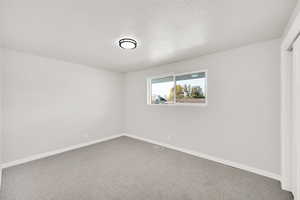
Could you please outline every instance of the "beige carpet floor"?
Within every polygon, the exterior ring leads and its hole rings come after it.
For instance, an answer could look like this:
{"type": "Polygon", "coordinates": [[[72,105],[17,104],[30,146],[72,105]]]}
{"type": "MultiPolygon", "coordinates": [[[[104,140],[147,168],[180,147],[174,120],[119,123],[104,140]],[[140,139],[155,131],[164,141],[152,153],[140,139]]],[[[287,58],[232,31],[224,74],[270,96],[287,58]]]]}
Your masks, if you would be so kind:
{"type": "Polygon", "coordinates": [[[3,186],[0,196],[0,200],[288,200],[292,199],[291,194],[280,189],[280,183],[274,180],[224,165],[144,142],[126,137],[121,137],[116,139],[83,148],[3,170],[3,186]]]}

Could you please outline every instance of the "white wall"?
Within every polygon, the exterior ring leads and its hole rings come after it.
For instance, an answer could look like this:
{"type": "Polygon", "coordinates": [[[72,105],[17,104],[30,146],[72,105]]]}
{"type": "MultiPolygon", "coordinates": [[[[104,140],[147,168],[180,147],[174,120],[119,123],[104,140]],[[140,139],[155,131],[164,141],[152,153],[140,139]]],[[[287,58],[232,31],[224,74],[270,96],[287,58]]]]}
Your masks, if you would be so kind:
{"type": "Polygon", "coordinates": [[[273,173],[280,174],[280,138],[279,127],[280,117],[279,113],[280,93],[280,81],[279,67],[280,63],[279,40],[273,40],[223,52],[213,54],[186,61],[126,74],[126,133],[187,149],[199,152],[273,173]],[[208,68],[208,107],[182,106],[152,106],[146,105],[146,78],[170,72],[176,73],[193,71],[208,68]]]}
{"type": "Polygon", "coordinates": [[[121,133],[123,129],[122,117],[123,76],[122,74],[100,70],[84,66],[17,52],[9,50],[5,50],[4,81],[4,162],[12,161],[30,156],[36,154],[46,152],[63,148],[80,143],[86,142],[121,133]]]}
{"type": "Polygon", "coordinates": [[[123,89],[124,85],[123,74],[105,71],[84,66],[22,53],[9,50],[4,50],[4,149],[4,163],[20,159],[36,154],[64,148],[76,144],[86,142],[125,132],[131,134],[199,152],[271,172],[280,175],[279,99],[279,40],[274,40],[200,57],[199,58],[126,74],[125,91],[123,89]],[[208,69],[208,88],[209,102],[207,107],[165,106],[146,106],[146,77],[173,72],[178,73],[198,70],[199,69],[208,69]],[[123,119],[124,96],[126,93],[126,115],[123,119]]]}
{"type": "Polygon", "coordinates": [[[293,11],[285,28],[282,38],[285,39],[288,35],[288,34],[291,30],[292,27],[295,22],[296,19],[300,12],[300,1],[297,1],[297,3],[293,11]]]}

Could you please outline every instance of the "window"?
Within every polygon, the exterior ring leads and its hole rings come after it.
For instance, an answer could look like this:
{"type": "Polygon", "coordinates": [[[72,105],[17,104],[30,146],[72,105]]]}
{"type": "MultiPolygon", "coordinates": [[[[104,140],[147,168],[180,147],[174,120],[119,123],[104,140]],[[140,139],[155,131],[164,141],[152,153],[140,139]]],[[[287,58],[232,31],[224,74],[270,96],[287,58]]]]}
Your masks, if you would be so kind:
{"type": "Polygon", "coordinates": [[[151,104],[169,104],[174,103],[174,99],[171,94],[170,92],[174,87],[174,77],[172,76],[168,76],[166,77],[159,78],[153,79],[151,81],[151,104]]]}
{"type": "Polygon", "coordinates": [[[207,71],[202,71],[198,72],[188,73],[173,75],[168,75],[160,77],[148,79],[148,104],[180,104],[184,105],[185,104],[193,105],[206,104],[207,102],[207,71]]]}

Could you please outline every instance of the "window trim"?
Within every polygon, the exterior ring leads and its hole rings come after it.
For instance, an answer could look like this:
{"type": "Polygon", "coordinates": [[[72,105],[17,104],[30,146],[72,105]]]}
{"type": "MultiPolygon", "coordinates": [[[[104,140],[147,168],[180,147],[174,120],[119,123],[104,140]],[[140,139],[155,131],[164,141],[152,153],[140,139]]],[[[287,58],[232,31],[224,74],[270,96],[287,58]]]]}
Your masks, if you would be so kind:
{"type": "MultiPolygon", "coordinates": [[[[188,72],[178,73],[169,73],[163,74],[156,76],[148,77],[146,81],[147,81],[147,105],[154,106],[207,106],[208,104],[208,72],[209,71],[206,69],[201,70],[188,72]],[[151,102],[152,94],[151,96],[152,90],[152,86],[151,82],[152,80],[169,76],[173,76],[174,85],[174,89],[176,85],[176,76],[178,76],[196,73],[203,73],[203,72],[205,73],[206,81],[205,80],[206,90],[206,94],[205,103],[176,103],[176,96],[174,93],[174,103],[168,104],[152,104],[151,102]]],[[[174,91],[175,93],[175,90],[174,91]]]]}

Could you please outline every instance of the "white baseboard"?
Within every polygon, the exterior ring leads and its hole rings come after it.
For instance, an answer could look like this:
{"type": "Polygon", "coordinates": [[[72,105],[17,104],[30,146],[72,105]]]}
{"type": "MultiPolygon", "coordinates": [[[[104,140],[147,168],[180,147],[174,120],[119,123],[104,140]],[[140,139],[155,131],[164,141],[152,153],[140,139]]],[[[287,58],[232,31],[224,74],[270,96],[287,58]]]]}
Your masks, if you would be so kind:
{"type": "Polygon", "coordinates": [[[140,140],[150,143],[166,147],[167,148],[186,153],[191,155],[209,160],[223,164],[229,166],[247,171],[263,176],[277,180],[279,180],[280,182],[281,178],[280,175],[270,172],[252,167],[242,164],[223,159],[212,156],[198,152],[182,148],[179,148],[169,144],[159,142],[149,139],[141,137],[134,135],[124,133],[123,135],[129,137],[140,140]]]}
{"type": "Polygon", "coordinates": [[[118,134],[120,135],[115,135],[111,136],[96,140],[90,141],[91,142],[82,143],[74,145],[64,148],[57,150],[47,152],[34,155],[24,158],[9,162],[3,163],[2,166],[3,169],[22,164],[32,161],[44,158],[58,154],[73,150],[84,147],[92,145],[98,143],[106,141],[117,138],[122,136],[122,134],[118,134]]]}
{"type": "Polygon", "coordinates": [[[260,175],[277,180],[281,181],[280,175],[270,172],[252,167],[242,164],[223,159],[212,156],[198,152],[182,148],[179,148],[169,144],[163,143],[149,139],[141,137],[134,135],[123,133],[125,134],[119,134],[85,143],[70,146],[66,148],[61,149],[43,153],[34,155],[29,157],[9,162],[5,163],[2,164],[2,168],[6,168],[26,163],[32,161],[44,158],[76,149],[88,146],[113,139],[123,136],[125,136],[129,137],[150,143],[166,147],[167,148],[182,152],[198,157],[217,162],[222,164],[240,169],[254,173],[260,175]]]}

